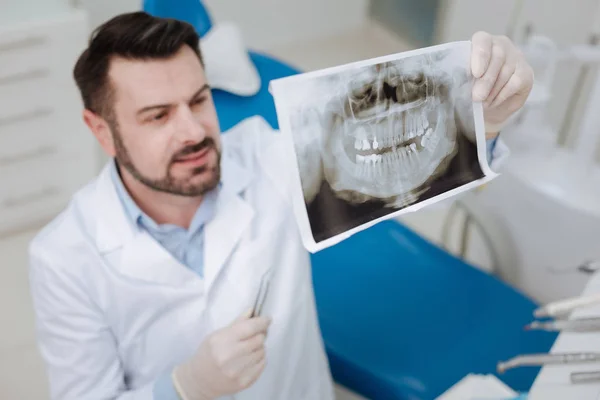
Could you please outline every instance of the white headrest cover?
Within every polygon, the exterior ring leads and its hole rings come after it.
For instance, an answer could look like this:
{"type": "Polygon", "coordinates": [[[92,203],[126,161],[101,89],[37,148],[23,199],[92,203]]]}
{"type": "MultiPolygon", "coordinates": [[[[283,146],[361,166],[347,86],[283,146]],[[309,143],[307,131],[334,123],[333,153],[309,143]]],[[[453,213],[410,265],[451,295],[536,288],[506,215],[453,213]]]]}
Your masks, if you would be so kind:
{"type": "Polygon", "coordinates": [[[243,42],[240,30],[233,23],[220,23],[213,26],[200,41],[200,46],[205,65],[207,79],[212,88],[217,88],[241,96],[253,96],[260,90],[261,84],[260,76],[254,64],[250,58],[246,47],[243,42]]]}

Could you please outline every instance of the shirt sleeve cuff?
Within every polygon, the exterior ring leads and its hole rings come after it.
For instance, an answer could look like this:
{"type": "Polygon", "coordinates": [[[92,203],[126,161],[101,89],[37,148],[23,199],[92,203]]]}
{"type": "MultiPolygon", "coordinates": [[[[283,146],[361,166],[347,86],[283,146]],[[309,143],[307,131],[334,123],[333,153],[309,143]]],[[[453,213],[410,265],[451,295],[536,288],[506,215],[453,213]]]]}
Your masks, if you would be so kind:
{"type": "Polygon", "coordinates": [[[492,164],[494,151],[499,135],[498,134],[495,138],[487,140],[486,142],[487,148],[487,156],[488,164],[492,164]]]}
{"type": "Polygon", "coordinates": [[[158,400],[181,400],[177,393],[171,378],[171,373],[166,373],[159,377],[156,381],[154,385],[154,391],[153,389],[154,398],[158,400]]]}

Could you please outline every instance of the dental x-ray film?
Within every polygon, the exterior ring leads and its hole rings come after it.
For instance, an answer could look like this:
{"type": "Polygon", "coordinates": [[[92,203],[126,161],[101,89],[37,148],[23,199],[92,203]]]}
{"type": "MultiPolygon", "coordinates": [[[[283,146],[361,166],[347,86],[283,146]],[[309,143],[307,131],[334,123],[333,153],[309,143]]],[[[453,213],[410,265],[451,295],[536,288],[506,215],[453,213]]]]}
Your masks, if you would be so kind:
{"type": "Polygon", "coordinates": [[[443,200],[487,182],[496,176],[489,166],[487,158],[482,105],[472,101],[472,76],[470,72],[471,41],[449,43],[300,74],[271,81],[270,89],[275,101],[280,131],[286,136],[295,159],[294,211],[305,246],[311,252],[319,251],[377,223],[443,200]]]}

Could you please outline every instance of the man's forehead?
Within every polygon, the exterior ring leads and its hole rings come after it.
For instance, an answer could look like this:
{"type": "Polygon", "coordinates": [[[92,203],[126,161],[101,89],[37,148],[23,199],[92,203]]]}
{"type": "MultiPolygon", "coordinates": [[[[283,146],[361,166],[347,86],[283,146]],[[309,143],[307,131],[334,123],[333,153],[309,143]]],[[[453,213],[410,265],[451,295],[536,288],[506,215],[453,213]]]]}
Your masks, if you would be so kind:
{"type": "Polygon", "coordinates": [[[183,97],[191,95],[206,83],[205,74],[198,58],[191,50],[184,48],[170,58],[144,59],[129,59],[118,57],[112,58],[109,73],[109,77],[117,98],[138,102],[147,102],[155,100],[166,101],[179,101],[183,97]]]}

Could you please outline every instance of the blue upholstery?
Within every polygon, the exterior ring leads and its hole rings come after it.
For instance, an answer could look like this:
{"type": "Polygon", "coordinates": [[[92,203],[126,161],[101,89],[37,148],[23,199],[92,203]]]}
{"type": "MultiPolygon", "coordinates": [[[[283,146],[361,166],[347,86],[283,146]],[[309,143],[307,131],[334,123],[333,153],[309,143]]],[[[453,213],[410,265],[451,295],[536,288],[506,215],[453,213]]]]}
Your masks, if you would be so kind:
{"type": "MultiPolygon", "coordinates": [[[[388,220],[380,223],[312,256],[315,293],[320,323],[333,375],[336,381],[370,399],[434,399],[469,373],[495,373],[496,364],[522,353],[549,351],[556,337],[555,333],[523,331],[523,326],[531,322],[536,304],[495,278],[467,264],[437,247],[394,220],[388,220]]],[[[498,377],[516,391],[528,391],[540,368],[522,368],[509,371],[498,377]]]]}
{"type": "MultiPolygon", "coordinates": [[[[220,124],[221,130],[225,131],[244,119],[256,115],[261,115],[274,129],[278,129],[278,123],[273,99],[268,90],[268,85],[271,80],[299,73],[299,70],[287,64],[268,56],[255,51],[249,51],[249,56],[256,67],[261,79],[261,89],[256,95],[248,97],[235,95],[218,89],[213,89],[212,92],[220,124]]],[[[185,21],[193,25],[200,36],[204,36],[212,27],[212,19],[203,4],[198,0],[144,0],[144,10],[150,14],[161,17],[173,18],[185,21]]]]}
{"type": "Polygon", "coordinates": [[[143,0],[143,10],[148,13],[155,16],[165,18],[172,18],[190,23],[196,30],[200,37],[204,36],[208,32],[212,26],[212,19],[207,9],[201,4],[200,0],[143,0]]]}

